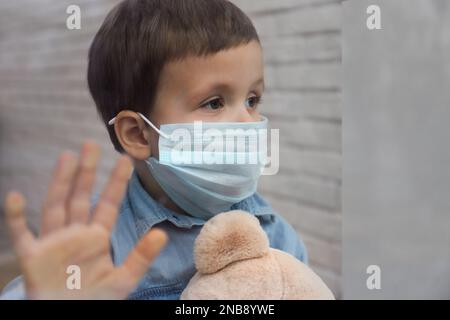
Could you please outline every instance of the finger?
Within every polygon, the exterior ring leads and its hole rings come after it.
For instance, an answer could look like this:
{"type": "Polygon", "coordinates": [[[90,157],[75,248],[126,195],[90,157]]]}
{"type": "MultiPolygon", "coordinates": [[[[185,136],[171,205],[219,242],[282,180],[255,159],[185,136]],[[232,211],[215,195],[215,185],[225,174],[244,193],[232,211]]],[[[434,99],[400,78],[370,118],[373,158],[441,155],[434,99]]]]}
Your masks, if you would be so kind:
{"type": "Polygon", "coordinates": [[[167,236],[165,232],[159,229],[153,229],[145,235],[138,243],[128,256],[123,265],[119,269],[130,276],[133,283],[137,283],[147,271],[153,261],[167,242],[167,236]]]}
{"type": "Polygon", "coordinates": [[[5,207],[4,207],[6,223],[10,232],[14,248],[16,252],[19,256],[25,254],[32,244],[34,240],[34,236],[33,235],[28,228],[26,220],[24,216],[25,200],[22,194],[12,191],[7,194],[5,201],[5,207]]]}
{"type": "Polygon", "coordinates": [[[67,223],[87,223],[89,215],[90,203],[90,199],[95,179],[97,164],[100,153],[100,148],[96,143],[88,141],[82,146],[81,156],[75,180],[75,182],[67,200],[68,204],[67,208],[68,212],[67,217],[67,223]]]}
{"type": "Polygon", "coordinates": [[[130,158],[124,155],[118,159],[105,188],[102,193],[94,211],[92,222],[100,224],[109,231],[113,228],[118,213],[119,207],[123,198],[132,169],[132,164],[130,158]]]}
{"type": "Polygon", "coordinates": [[[44,235],[61,227],[64,225],[66,218],[66,200],[71,188],[72,182],[76,173],[77,165],[77,158],[73,153],[66,151],[61,154],[55,167],[46,198],[43,207],[43,213],[41,229],[41,234],[44,235]]]}

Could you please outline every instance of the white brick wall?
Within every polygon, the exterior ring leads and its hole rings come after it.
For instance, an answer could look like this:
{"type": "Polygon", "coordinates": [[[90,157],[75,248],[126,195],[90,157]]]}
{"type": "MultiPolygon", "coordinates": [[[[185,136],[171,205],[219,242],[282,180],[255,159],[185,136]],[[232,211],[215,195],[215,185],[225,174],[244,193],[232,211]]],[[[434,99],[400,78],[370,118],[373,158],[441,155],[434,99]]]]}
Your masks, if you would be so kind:
{"type": "MultiPolygon", "coordinates": [[[[311,265],[324,279],[338,296],[340,296],[341,252],[341,108],[340,68],[341,62],[340,30],[341,8],[338,0],[237,0],[233,1],[251,16],[260,35],[264,49],[267,91],[262,108],[269,117],[272,127],[280,129],[281,168],[278,176],[262,177],[261,191],[278,211],[296,228],[308,247],[311,265]]],[[[9,188],[16,188],[27,194],[30,222],[35,229],[38,225],[40,204],[45,192],[52,166],[61,149],[77,150],[84,138],[93,138],[101,144],[103,151],[100,175],[97,188],[101,186],[116,156],[105,130],[99,120],[87,89],[86,77],[87,55],[89,44],[107,12],[118,0],[61,0],[20,0],[0,3],[0,200],[9,188]],[[65,29],[66,9],[69,4],[78,4],[82,11],[82,30],[69,30],[65,29]]],[[[0,236],[0,274],[9,261],[8,245],[3,231],[0,236]]]]}

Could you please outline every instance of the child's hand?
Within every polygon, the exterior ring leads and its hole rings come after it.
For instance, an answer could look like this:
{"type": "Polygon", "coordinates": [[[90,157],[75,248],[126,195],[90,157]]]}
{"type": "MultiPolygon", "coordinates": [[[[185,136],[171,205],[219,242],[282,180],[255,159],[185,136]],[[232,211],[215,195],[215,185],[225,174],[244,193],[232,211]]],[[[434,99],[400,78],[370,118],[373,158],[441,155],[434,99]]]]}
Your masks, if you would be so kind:
{"type": "Polygon", "coordinates": [[[36,299],[119,299],[126,298],[136,285],[166,242],[166,234],[159,230],[152,230],[141,239],[122,266],[116,268],[111,260],[109,238],[126,188],[132,165],[128,157],[123,156],[118,160],[91,218],[89,214],[91,190],[93,186],[100,147],[93,143],[84,143],[80,161],[70,153],[63,153],[58,162],[43,206],[41,234],[37,240],[28,229],[24,215],[25,199],[20,193],[10,192],[5,199],[5,210],[6,220],[12,236],[13,245],[18,256],[25,283],[27,298],[36,299]],[[81,289],[68,289],[66,283],[69,276],[66,269],[71,265],[79,266],[81,273],[81,289]]]}

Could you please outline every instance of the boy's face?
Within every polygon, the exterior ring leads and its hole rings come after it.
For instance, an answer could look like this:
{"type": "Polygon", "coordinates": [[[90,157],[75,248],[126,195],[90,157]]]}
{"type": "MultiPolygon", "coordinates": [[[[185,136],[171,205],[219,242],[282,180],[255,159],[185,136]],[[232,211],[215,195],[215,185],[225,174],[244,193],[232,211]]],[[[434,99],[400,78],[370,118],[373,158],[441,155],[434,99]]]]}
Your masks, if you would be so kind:
{"type": "MultiPolygon", "coordinates": [[[[258,102],[264,90],[263,65],[262,50],[258,42],[254,41],[204,57],[189,57],[181,60],[168,63],[164,66],[161,75],[154,106],[150,113],[146,115],[156,126],[169,123],[190,123],[195,121],[216,122],[251,122],[260,120],[258,108],[258,102]]],[[[152,177],[144,161],[151,156],[159,159],[158,145],[159,137],[155,130],[151,129],[134,111],[124,110],[117,115],[115,125],[115,132],[125,152],[135,160],[135,168],[147,192],[170,208],[177,211],[181,211],[170,199],[152,177]]]]}
{"type": "MultiPolygon", "coordinates": [[[[259,43],[255,41],[245,44],[204,57],[188,57],[181,60],[167,63],[162,69],[155,102],[150,113],[146,115],[156,126],[169,123],[187,123],[196,121],[215,122],[248,122],[260,120],[258,108],[258,104],[264,90],[263,65],[262,49],[259,43]]],[[[151,155],[158,158],[158,134],[144,123],[135,112],[124,110],[117,117],[116,134],[126,153],[136,160],[145,160],[151,155]]]]}
{"type": "MultiPolygon", "coordinates": [[[[260,44],[254,41],[204,57],[189,57],[179,61],[170,62],[164,66],[161,75],[157,94],[154,106],[148,117],[157,126],[168,123],[180,123],[197,121],[214,122],[246,122],[259,120],[258,102],[264,90],[263,63],[262,50],[260,44]]],[[[156,133],[151,128],[152,154],[157,154],[157,144],[158,138],[156,133]]]]}

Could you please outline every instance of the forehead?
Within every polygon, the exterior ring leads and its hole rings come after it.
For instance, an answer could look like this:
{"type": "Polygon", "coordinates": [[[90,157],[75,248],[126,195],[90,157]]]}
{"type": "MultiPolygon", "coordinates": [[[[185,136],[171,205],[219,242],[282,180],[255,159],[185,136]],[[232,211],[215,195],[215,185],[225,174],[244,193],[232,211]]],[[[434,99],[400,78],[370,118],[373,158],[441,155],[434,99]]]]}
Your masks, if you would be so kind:
{"type": "Polygon", "coordinates": [[[236,47],[220,51],[214,54],[206,56],[190,56],[181,60],[169,62],[163,67],[160,78],[161,89],[170,91],[175,89],[178,94],[185,94],[205,85],[209,83],[218,81],[232,85],[241,86],[249,85],[256,80],[263,77],[263,59],[261,45],[255,41],[248,42],[250,43],[240,45],[236,47]]]}

